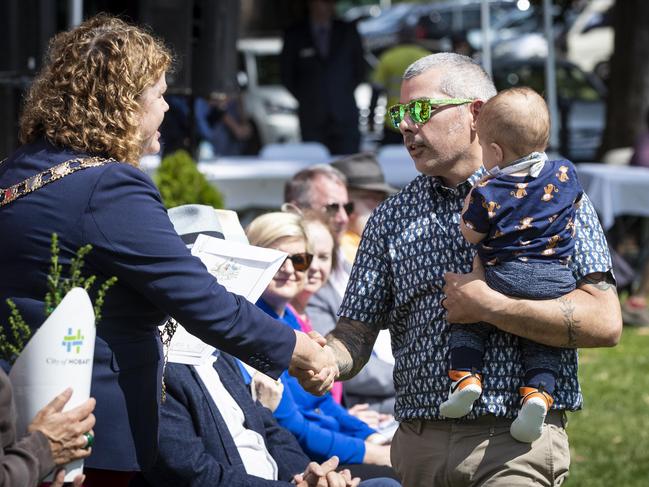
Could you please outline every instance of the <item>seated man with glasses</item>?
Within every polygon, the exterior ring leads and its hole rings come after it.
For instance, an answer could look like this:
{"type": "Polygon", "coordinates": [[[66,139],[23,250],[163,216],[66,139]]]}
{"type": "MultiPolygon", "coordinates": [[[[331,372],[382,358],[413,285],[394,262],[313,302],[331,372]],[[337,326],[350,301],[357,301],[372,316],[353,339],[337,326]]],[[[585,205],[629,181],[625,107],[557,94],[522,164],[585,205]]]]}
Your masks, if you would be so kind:
{"type": "MultiPolygon", "coordinates": [[[[353,204],[349,199],[345,175],[341,172],[328,164],[318,164],[299,171],[286,184],[284,196],[285,202],[291,204],[300,209],[310,209],[324,212],[335,235],[337,248],[347,228],[350,216],[354,210],[353,204]]],[[[337,255],[336,264],[330,276],[330,283],[342,298],[351,270],[351,266],[342,255],[337,255]]]]}

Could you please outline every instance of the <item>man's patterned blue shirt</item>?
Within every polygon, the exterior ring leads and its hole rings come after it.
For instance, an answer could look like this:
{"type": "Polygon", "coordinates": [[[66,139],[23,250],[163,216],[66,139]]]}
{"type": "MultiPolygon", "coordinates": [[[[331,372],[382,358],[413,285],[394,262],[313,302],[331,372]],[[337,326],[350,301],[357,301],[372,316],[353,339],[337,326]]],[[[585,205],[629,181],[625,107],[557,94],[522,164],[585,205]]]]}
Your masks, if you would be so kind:
{"type": "MultiPolygon", "coordinates": [[[[392,196],[375,210],[365,229],[339,315],[379,328],[390,328],[395,362],[394,377],[396,392],[395,416],[401,421],[413,419],[441,419],[438,406],[447,398],[450,382],[447,374],[449,325],[445,318],[445,311],[441,304],[444,272],[466,273],[471,271],[474,249],[462,236],[459,229],[459,220],[464,200],[471,187],[485,173],[482,168],[456,188],[446,188],[438,178],[420,175],[397,194],[392,196]]],[[[523,369],[517,336],[498,331],[491,334],[486,344],[483,392],[468,418],[492,413],[498,416],[514,417],[519,408],[518,388],[522,385],[523,369]]],[[[577,281],[590,273],[611,271],[611,261],[604,235],[590,200],[585,196],[577,213],[574,257],[571,264],[577,281]]],[[[564,349],[556,387],[554,409],[576,410],[581,407],[582,397],[577,377],[578,360],[576,349],[564,349]]]]}

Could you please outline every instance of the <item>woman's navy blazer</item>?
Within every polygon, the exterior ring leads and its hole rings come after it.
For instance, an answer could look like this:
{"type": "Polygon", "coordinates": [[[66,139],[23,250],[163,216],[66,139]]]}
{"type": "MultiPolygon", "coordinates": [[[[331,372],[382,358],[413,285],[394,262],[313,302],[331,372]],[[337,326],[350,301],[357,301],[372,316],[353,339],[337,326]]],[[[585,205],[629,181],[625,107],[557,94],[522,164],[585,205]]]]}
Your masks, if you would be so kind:
{"type": "MultiPolygon", "coordinates": [[[[128,471],[145,469],[154,461],[157,447],[158,411],[161,394],[162,358],[158,327],[168,315],[173,317],[199,338],[242,359],[259,370],[277,378],[288,366],[295,343],[294,331],[278,323],[241,297],[229,293],[207,272],[200,260],[192,256],[174,230],[154,184],[142,171],[125,163],[111,162],[102,166],[80,170],[18,199],[0,209],[0,323],[6,324],[8,316],[7,297],[14,301],[31,327],[39,326],[44,321],[44,300],[50,261],[51,234],[58,233],[61,250],[59,260],[66,267],[79,247],[89,243],[94,247],[86,259],[84,273],[97,276],[99,283],[115,275],[119,281],[108,292],[97,334],[91,394],[96,398],[96,443],[86,465],[93,468],[128,471]]],[[[83,155],[57,148],[43,140],[21,148],[0,165],[0,188],[7,188],[59,163],[83,155]]]]}

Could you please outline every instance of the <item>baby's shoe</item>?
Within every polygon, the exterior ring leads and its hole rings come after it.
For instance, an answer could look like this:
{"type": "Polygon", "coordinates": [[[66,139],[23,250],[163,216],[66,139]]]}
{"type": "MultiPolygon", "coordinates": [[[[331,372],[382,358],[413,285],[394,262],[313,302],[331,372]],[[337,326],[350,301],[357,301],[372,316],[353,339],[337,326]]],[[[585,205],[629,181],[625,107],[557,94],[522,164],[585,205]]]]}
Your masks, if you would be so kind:
{"type": "Polygon", "coordinates": [[[474,371],[465,371],[449,370],[449,376],[453,382],[450,387],[449,396],[447,400],[440,405],[440,412],[444,417],[451,418],[459,418],[465,416],[471,411],[474,402],[478,399],[482,392],[482,386],[481,375],[474,371]]]}
{"type": "Polygon", "coordinates": [[[522,397],[521,401],[522,407],[517,417],[513,422],[510,428],[510,432],[513,438],[521,442],[527,443],[531,443],[540,437],[542,433],[543,424],[548,411],[553,403],[553,399],[541,385],[538,389],[533,387],[520,387],[519,392],[522,397]]]}

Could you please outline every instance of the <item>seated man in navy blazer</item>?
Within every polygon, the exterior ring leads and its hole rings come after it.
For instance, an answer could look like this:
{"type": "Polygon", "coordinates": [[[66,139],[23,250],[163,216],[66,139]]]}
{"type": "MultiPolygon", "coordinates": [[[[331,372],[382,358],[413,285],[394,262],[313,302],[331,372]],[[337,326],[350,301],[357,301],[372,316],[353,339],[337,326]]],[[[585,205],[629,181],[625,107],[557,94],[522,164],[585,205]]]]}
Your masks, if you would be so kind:
{"type": "MultiPolygon", "coordinates": [[[[325,477],[328,485],[358,486],[358,479],[352,480],[349,473],[337,473],[333,471],[337,465],[336,457],[320,465],[310,462],[291,433],[278,425],[269,410],[253,401],[236,362],[230,355],[217,351],[212,356],[198,365],[168,363],[165,371],[166,399],[161,408],[158,457],[155,466],[134,481],[131,485],[174,486],[270,486],[291,485],[308,486],[315,485],[320,476],[325,477]]],[[[223,237],[234,234],[221,226],[215,212],[210,206],[186,205],[169,211],[169,215],[176,229],[188,245],[200,233],[223,237]]],[[[399,487],[399,483],[391,479],[373,479],[362,483],[362,487],[399,487]]]]}

